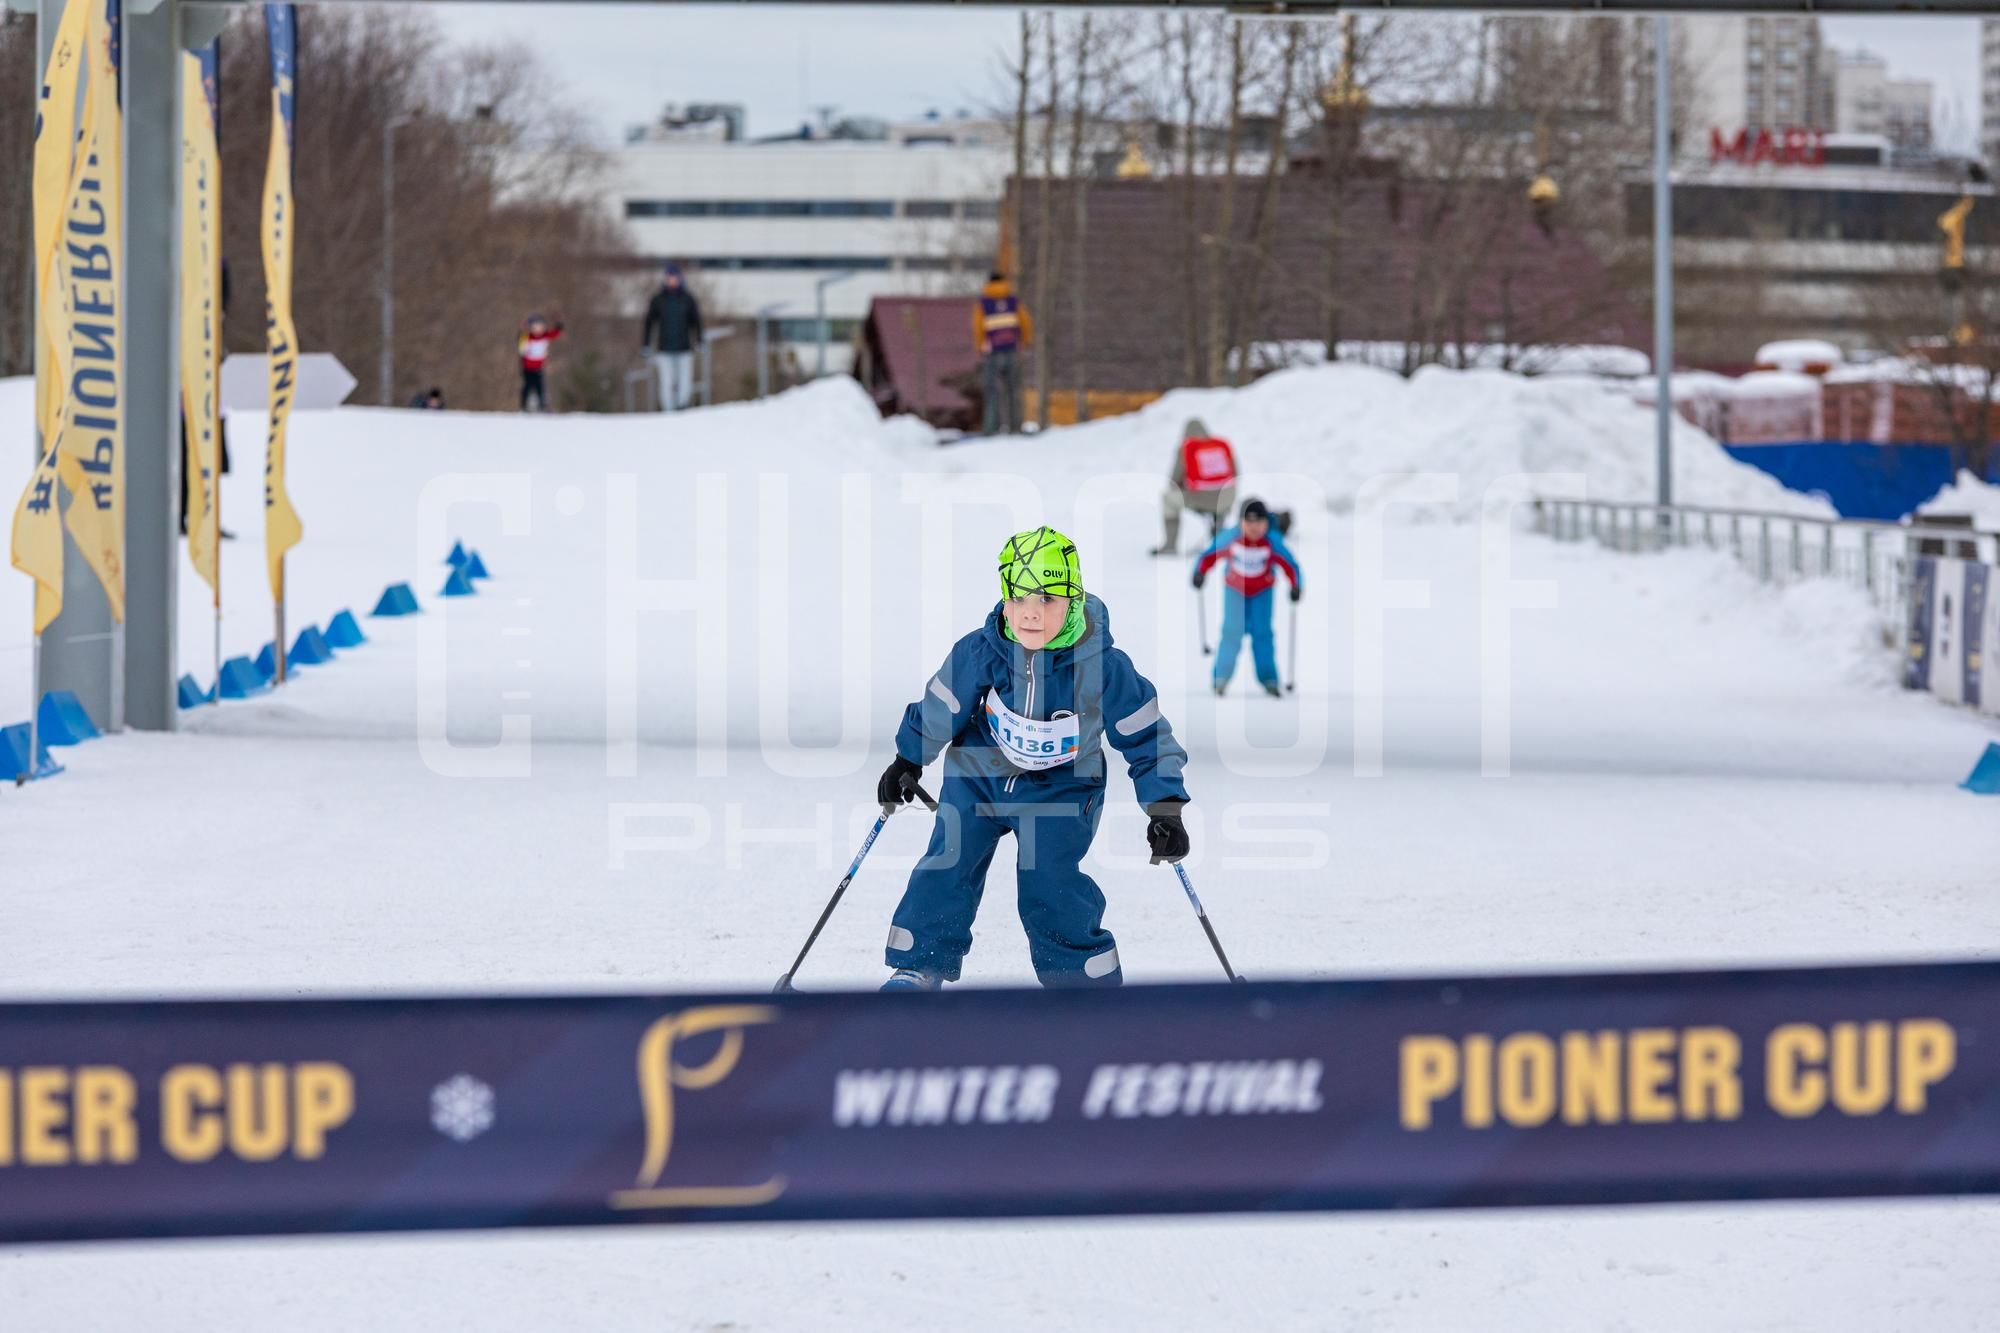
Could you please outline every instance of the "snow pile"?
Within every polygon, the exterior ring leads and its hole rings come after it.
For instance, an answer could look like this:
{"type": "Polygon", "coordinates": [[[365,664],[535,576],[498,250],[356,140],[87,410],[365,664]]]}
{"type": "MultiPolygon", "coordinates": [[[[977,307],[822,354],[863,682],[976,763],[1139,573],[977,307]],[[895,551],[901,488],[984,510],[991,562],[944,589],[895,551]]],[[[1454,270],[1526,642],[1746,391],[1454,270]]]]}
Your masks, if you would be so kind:
{"type": "Polygon", "coordinates": [[[1839,347],[1828,341],[1812,339],[1789,339],[1768,343],[1759,348],[1754,359],[1756,368],[1803,373],[1823,373],[1829,369],[1843,366],[1845,358],[1839,347]]]}
{"type": "MultiPolygon", "coordinates": [[[[1502,344],[1470,344],[1439,349],[1443,366],[1454,369],[1496,369],[1532,375],[1560,374],[1628,379],[1650,374],[1652,361],[1646,353],[1620,345],[1529,346],[1502,344]]],[[[1255,343],[1231,352],[1231,366],[1246,364],[1258,371],[1323,365],[1327,360],[1323,340],[1287,340],[1255,343]]],[[[1400,371],[1412,359],[1410,345],[1402,342],[1345,340],[1338,344],[1337,361],[1400,371]]]]}
{"type": "MultiPolygon", "coordinates": [[[[1420,513],[1459,518],[1477,516],[1490,494],[1524,497],[1537,494],[1644,502],[1655,495],[1655,419],[1621,392],[1574,380],[1545,380],[1496,371],[1455,371],[1429,366],[1410,378],[1363,366],[1338,364],[1279,372],[1238,390],[1176,390],[1136,414],[1058,431],[1014,445],[1036,468],[1064,466],[1085,455],[1105,466],[1165,474],[1183,422],[1194,416],[1234,444],[1247,492],[1299,506],[1342,512],[1448,491],[1449,498],[1417,501],[1420,513]]],[[[1705,433],[1678,418],[1673,425],[1674,494],[1681,503],[1833,516],[1825,502],[1792,492],[1758,469],[1734,461],[1705,433]]]]}
{"type": "Polygon", "coordinates": [[[2000,486],[1981,481],[1969,471],[1961,470],[1956,481],[1945,488],[1918,509],[1919,517],[1957,516],[1970,515],[1976,529],[1991,532],[2000,532],[2000,486]]]}

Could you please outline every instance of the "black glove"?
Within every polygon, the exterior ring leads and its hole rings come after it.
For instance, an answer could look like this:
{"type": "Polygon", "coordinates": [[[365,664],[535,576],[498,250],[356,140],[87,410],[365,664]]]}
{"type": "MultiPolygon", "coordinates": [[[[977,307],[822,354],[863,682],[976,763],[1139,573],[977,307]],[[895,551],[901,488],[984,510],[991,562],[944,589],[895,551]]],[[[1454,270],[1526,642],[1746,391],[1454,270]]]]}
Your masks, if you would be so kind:
{"type": "Polygon", "coordinates": [[[1192,577],[1192,587],[1198,591],[1202,589],[1205,579],[1205,571],[1196,571],[1192,577]]]}
{"type": "Polygon", "coordinates": [[[1302,596],[1302,588],[1297,585],[1293,585],[1290,590],[1290,601],[1296,603],[1300,601],[1302,596]]]}
{"type": "Polygon", "coordinates": [[[1180,813],[1181,802],[1169,801],[1146,807],[1151,818],[1146,833],[1153,864],[1178,862],[1190,853],[1190,841],[1180,813]]]}
{"type": "Polygon", "coordinates": [[[922,772],[922,767],[909,761],[898,754],[879,779],[877,791],[878,802],[885,806],[906,804],[915,799],[917,788],[922,772]]]}

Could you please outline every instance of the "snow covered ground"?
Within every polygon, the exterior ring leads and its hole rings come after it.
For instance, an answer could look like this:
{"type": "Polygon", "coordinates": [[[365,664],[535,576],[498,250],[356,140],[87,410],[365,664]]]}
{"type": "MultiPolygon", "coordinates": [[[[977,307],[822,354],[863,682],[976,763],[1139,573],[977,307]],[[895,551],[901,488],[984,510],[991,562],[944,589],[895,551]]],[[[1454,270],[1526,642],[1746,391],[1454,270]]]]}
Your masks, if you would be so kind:
{"type": "MultiPolygon", "coordinates": [[[[993,555],[1008,532],[1046,519],[1073,534],[1120,643],[1155,680],[1192,753],[1194,877],[1234,960],[1255,976],[1990,956],[2000,947],[1993,812],[1953,788],[1996,726],[1894,688],[1895,663],[1863,598],[1831,584],[1772,591],[1701,551],[1640,558],[1541,542],[1481,506],[1581,472],[1592,494],[1638,499],[1650,485],[1651,415],[1589,385],[1434,371],[1412,382],[1342,366],[1276,375],[1241,393],[1180,393],[1142,414],[1025,440],[938,446],[913,422],[882,423],[844,383],[676,419],[509,418],[351,410],[298,419],[292,489],[308,533],[291,566],[294,624],[369,605],[386,581],[411,579],[427,614],[363,624],[373,641],[269,698],[190,712],[180,736],[125,735],[63,753],[67,774],[0,797],[10,921],[0,987],[9,996],[287,994],[506,989],[763,990],[782,969],[858,843],[897,712],[993,598],[993,555]],[[1148,559],[1171,442],[1188,414],[1237,441],[1249,492],[1295,508],[1306,578],[1294,698],[1209,698],[1185,562],[1148,559]],[[434,598],[452,538],[478,546],[496,577],[472,600],[434,598]]],[[[1940,1201],[1405,1216],[722,1229],[0,1250],[0,1306],[10,1327],[304,1328],[812,1329],[1094,1327],[1796,1329],[1983,1326],[2000,1297],[2000,1205],[1940,1201]]],[[[1093,860],[1132,981],[1209,976],[1216,966],[1170,875],[1145,865],[1140,815],[1119,779],[1093,860]]],[[[801,978],[822,987],[878,981],[882,930],[926,825],[894,819],[801,978]]],[[[253,652],[268,636],[254,462],[226,487],[225,651],[253,652]]],[[[1684,430],[1678,492],[1694,502],[1815,509],[1684,430]]],[[[967,966],[968,984],[1031,983],[1020,930],[996,892],[967,966]]],[[[0,579],[1,698],[26,698],[26,580],[0,579]]],[[[183,571],[182,659],[209,677],[206,589],[183,571]]],[[[25,416],[25,392],[0,384],[0,421],[25,416]]],[[[239,466],[257,455],[248,418],[235,422],[239,466]]]]}

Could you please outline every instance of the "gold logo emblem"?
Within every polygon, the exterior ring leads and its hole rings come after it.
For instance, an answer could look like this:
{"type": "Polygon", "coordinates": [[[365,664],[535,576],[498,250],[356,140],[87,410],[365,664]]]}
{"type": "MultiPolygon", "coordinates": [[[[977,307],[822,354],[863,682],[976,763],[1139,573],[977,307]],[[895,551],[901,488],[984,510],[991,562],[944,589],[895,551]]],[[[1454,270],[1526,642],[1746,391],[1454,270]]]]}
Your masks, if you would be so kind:
{"type": "Polygon", "coordinates": [[[696,1092],[717,1086],[733,1072],[742,1057],[746,1027],[777,1021],[779,1010],[765,1005],[714,1005],[690,1009],[660,1018],[642,1036],[637,1053],[637,1075],[646,1124],[645,1153],[634,1188],[614,1193],[610,1204],[620,1209],[728,1207],[754,1206],[778,1198],[786,1184],[780,1175],[753,1186],[660,1187],[658,1183],[666,1169],[676,1133],[675,1089],[696,1092]],[[718,1050],[704,1063],[691,1067],[675,1062],[675,1046],[680,1040],[720,1032],[718,1050]]]}

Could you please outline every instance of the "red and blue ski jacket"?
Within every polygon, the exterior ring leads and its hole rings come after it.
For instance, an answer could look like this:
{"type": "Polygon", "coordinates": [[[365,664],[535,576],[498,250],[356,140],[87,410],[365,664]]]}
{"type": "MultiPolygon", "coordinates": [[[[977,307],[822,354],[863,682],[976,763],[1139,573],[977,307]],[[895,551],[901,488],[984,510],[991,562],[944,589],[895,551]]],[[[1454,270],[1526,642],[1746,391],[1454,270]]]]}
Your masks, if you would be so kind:
{"type": "Polygon", "coordinates": [[[1197,558],[1194,569],[1196,575],[1204,575],[1219,560],[1228,559],[1226,585],[1248,597],[1265,593],[1275,584],[1275,570],[1282,569],[1295,590],[1303,585],[1298,564],[1281,536],[1272,528],[1263,539],[1253,540],[1243,536],[1240,526],[1233,526],[1219,533],[1214,542],[1197,558]]]}
{"type": "Polygon", "coordinates": [[[958,640],[918,701],[907,706],[895,739],[897,753],[911,762],[928,766],[950,745],[949,768],[969,775],[1023,779],[1027,783],[1072,780],[1100,787],[1106,783],[1105,740],[1124,757],[1141,805],[1189,800],[1182,776],[1187,756],[1161,711],[1156,689],[1113,644],[1106,608],[1095,596],[1085,596],[1086,633],[1074,644],[1062,649],[1030,650],[1005,636],[1002,606],[997,604],[982,627],[958,640]],[[1006,729],[1009,714],[1031,722],[1077,720],[1075,741],[1050,742],[1063,748],[1035,771],[1014,763],[997,728],[1006,729]]]}

